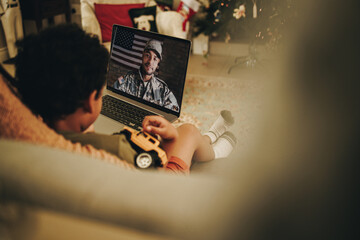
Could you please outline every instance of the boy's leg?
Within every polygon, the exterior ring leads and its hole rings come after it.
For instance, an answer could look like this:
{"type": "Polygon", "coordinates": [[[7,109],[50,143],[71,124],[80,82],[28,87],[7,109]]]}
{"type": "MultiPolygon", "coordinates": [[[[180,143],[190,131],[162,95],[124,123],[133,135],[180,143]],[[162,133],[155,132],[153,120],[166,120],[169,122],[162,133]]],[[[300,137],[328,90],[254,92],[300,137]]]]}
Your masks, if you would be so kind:
{"type": "Polygon", "coordinates": [[[217,140],[219,138],[228,130],[230,126],[234,124],[234,119],[230,111],[226,110],[222,110],[220,113],[220,116],[218,117],[210,128],[209,131],[204,134],[204,135],[208,136],[211,142],[211,144],[215,143],[217,140]]]}
{"type": "Polygon", "coordinates": [[[184,124],[177,128],[179,135],[177,139],[172,141],[164,141],[162,145],[167,154],[168,158],[174,156],[179,158],[183,160],[190,168],[193,157],[197,161],[209,161],[214,159],[214,152],[212,147],[210,143],[210,139],[206,136],[202,136],[199,130],[194,126],[190,124],[184,124]]]}

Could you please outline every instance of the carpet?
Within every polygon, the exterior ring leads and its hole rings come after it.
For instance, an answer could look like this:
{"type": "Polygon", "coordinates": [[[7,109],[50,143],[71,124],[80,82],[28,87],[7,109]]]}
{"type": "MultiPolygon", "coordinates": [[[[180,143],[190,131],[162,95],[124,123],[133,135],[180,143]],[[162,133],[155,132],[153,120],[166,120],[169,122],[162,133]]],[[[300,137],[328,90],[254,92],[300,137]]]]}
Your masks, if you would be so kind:
{"type": "Polygon", "coordinates": [[[231,130],[238,139],[238,144],[245,146],[254,135],[262,108],[262,80],[250,73],[245,73],[238,78],[224,77],[212,77],[200,75],[188,75],[185,86],[181,113],[179,119],[174,124],[176,127],[184,123],[193,123],[202,133],[206,132],[218,116],[221,110],[226,109],[231,111],[235,119],[235,123],[231,130]]]}

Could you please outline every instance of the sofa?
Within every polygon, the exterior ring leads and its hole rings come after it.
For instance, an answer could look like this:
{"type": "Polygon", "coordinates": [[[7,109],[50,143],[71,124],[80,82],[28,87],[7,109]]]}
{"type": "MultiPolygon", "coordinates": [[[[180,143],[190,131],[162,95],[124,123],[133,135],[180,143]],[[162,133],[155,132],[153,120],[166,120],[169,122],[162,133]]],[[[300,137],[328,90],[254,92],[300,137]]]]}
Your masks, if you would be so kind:
{"type": "Polygon", "coordinates": [[[215,160],[209,163],[197,163],[192,166],[191,176],[180,176],[155,170],[141,171],[124,161],[102,150],[96,149],[89,145],[84,146],[66,140],[48,127],[19,100],[16,91],[5,77],[0,75],[0,231],[1,239],[144,239],[220,239],[228,227],[227,223],[232,216],[230,208],[234,192],[228,190],[228,182],[220,177],[229,173],[231,161],[215,160]]]}
{"type": "MultiPolygon", "coordinates": [[[[157,6],[156,0],[80,0],[81,8],[81,18],[82,28],[87,32],[98,36],[102,42],[101,28],[98,20],[95,13],[95,9],[94,4],[115,4],[119,5],[128,4],[134,4],[143,3],[146,7],[157,6]]],[[[157,7],[156,10],[156,18],[155,20],[157,27],[158,32],[162,34],[173,36],[173,37],[186,38],[189,30],[189,22],[187,22],[185,31],[184,32],[182,24],[184,20],[183,16],[179,13],[175,11],[176,1],[174,1],[171,11],[164,11],[157,7]]],[[[105,46],[110,47],[110,41],[104,41],[105,46]]]]}
{"type": "Polygon", "coordinates": [[[223,192],[226,188],[225,183],[219,179],[210,175],[185,177],[156,172],[138,172],[130,171],[96,159],[62,150],[18,141],[0,139],[0,194],[1,198],[0,207],[0,235],[10,237],[7,239],[222,239],[223,232],[231,212],[227,210],[231,198],[224,198],[223,192]]]}

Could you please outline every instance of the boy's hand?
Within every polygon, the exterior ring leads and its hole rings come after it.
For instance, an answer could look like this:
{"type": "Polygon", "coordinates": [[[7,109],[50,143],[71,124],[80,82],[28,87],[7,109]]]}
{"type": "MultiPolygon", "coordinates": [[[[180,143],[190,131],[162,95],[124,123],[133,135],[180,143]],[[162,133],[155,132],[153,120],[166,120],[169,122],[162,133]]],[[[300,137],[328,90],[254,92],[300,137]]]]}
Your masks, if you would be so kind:
{"type": "Polygon", "coordinates": [[[146,116],[143,122],[143,131],[144,131],[151,134],[158,134],[162,139],[167,140],[172,140],[178,137],[178,133],[175,127],[168,121],[162,117],[158,116],[146,116]]]}

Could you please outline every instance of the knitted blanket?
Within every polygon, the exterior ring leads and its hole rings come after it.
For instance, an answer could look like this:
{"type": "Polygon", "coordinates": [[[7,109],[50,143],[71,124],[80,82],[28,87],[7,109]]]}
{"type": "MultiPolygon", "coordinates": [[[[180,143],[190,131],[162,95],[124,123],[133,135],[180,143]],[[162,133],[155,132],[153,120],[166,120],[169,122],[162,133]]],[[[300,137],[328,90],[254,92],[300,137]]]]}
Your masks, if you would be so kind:
{"type": "Polygon", "coordinates": [[[5,138],[19,140],[52,147],[67,150],[73,152],[87,155],[99,159],[115,164],[127,169],[135,169],[135,167],[111,154],[104,151],[96,149],[90,145],[83,146],[79,143],[73,143],[67,140],[61,135],[60,135],[46,125],[41,118],[35,116],[10,89],[5,79],[0,74],[0,137],[5,138]]]}

